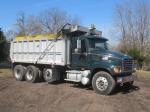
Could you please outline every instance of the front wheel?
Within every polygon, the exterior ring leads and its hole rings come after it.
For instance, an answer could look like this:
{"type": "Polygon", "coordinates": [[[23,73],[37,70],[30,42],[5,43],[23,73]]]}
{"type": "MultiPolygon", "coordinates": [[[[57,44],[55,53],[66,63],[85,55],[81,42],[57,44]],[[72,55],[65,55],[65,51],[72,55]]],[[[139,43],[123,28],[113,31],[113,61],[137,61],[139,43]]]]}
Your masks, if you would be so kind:
{"type": "Polygon", "coordinates": [[[113,91],[115,87],[115,80],[111,77],[109,73],[101,71],[102,72],[97,72],[94,76],[92,80],[92,85],[95,92],[99,94],[106,95],[111,94],[113,91]]]}

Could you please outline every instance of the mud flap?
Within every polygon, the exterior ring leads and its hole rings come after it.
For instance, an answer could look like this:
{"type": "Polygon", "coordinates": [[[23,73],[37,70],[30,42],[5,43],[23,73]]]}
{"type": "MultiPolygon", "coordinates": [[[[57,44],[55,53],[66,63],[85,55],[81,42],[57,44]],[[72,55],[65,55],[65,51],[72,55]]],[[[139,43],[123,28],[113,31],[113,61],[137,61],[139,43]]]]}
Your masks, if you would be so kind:
{"type": "Polygon", "coordinates": [[[59,81],[60,79],[60,75],[59,71],[55,68],[52,68],[52,80],[55,81],[59,81]]]}

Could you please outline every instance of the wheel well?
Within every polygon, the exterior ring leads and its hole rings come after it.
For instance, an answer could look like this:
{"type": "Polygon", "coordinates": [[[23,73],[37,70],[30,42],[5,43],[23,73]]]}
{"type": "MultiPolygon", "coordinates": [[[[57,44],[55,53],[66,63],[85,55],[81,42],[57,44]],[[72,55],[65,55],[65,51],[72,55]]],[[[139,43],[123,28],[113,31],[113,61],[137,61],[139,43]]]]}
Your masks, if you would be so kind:
{"type": "Polygon", "coordinates": [[[95,69],[94,69],[92,73],[90,78],[90,82],[91,82],[93,77],[96,73],[100,71],[104,71],[110,74],[112,73],[108,72],[110,71],[104,68],[97,68],[95,69]]]}
{"type": "Polygon", "coordinates": [[[13,68],[17,65],[21,65],[27,68],[27,67],[32,65],[33,66],[43,71],[43,70],[46,66],[41,65],[43,64],[39,65],[30,63],[14,63],[11,65],[13,65],[12,69],[13,68]]]}

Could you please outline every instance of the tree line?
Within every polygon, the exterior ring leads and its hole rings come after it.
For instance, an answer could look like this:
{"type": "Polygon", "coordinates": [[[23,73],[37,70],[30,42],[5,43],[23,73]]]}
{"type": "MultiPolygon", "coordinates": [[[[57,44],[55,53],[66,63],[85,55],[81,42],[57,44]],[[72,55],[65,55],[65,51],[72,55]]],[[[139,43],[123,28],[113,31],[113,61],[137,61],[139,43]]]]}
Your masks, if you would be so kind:
{"type": "Polygon", "coordinates": [[[9,51],[10,45],[9,40],[8,42],[1,28],[0,29],[0,62],[9,60],[9,51]]]}
{"type": "Polygon", "coordinates": [[[113,19],[113,27],[111,31],[111,35],[112,33],[114,39],[115,37],[119,44],[117,48],[119,48],[118,50],[123,53],[131,55],[136,62],[138,68],[141,69],[143,68],[144,63],[149,63],[150,61],[150,6],[148,2],[148,0],[127,0],[121,3],[118,3],[115,5],[113,19]]]}
{"type": "MultiPolygon", "coordinates": [[[[112,28],[109,33],[111,33],[113,38],[115,38],[118,44],[117,47],[115,44],[115,50],[119,51],[126,54],[131,55],[135,61],[138,68],[142,70],[144,63],[150,63],[150,6],[148,0],[127,0],[115,4],[114,8],[114,12],[112,17],[113,23],[112,28]]],[[[70,23],[74,25],[77,24],[81,24],[82,22],[81,17],[77,16],[78,15],[73,16],[68,14],[67,12],[55,7],[53,7],[41,12],[37,15],[27,15],[23,12],[19,12],[16,17],[14,24],[11,27],[6,33],[7,38],[4,43],[9,45],[9,39],[10,39],[16,36],[22,36],[35,35],[42,34],[57,33],[62,27],[65,23],[70,23]]],[[[0,48],[4,48],[4,44],[2,44],[3,37],[4,35],[1,29],[0,44],[0,48]]],[[[0,51],[0,56],[3,56],[2,52],[6,50],[8,48],[1,50],[0,51]]],[[[5,57],[4,55],[3,58],[5,57]]]]}
{"type": "Polygon", "coordinates": [[[11,28],[11,29],[8,30],[6,34],[7,36],[7,37],[11,38],[15,36],[26,36],[31,35],[46,34],[55,33],[55,34],[61,29],[64,24],[69,23],[74,25],[79,24],[81,24],[81,17],[77,16],[78,15],[73,15],[73,16],[68,14],[67,12],[60,9],[56,7],[53,7],[41,12],[37,15],[28,15],[28,16],[23,12],[22,11],[18,13],[15,21],[11,28]]]}
{"type": "Polygon", "coordinates": [[[37,15],[31,14],[33,15],[27,15],[22,11],[18,13],[14,22],[14,24],[12,24],[11,28],[7,31],[5,35],[4,34],[1,28],[0,31],[0,62],[3,61],[9,61],[9,57],[10,41],[13,38],[19,36],[31,36],[41,34],[55,34],[67,23],[69,23],[73,25],[81,24],[82,22],[81,17],[77,15],[69,15],[67,12],[60,9],[56,7],[51,7],[53,8],[50,8],[41,12],[37,15]]]}

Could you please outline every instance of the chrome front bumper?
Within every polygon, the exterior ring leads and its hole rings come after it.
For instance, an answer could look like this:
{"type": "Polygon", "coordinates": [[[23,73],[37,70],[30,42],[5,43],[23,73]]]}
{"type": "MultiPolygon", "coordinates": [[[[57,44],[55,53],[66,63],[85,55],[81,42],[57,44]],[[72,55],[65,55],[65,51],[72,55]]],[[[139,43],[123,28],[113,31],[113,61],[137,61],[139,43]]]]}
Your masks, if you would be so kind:
{"type": "Polygon", "coordinates": [[[133,81],[137,79],[137,74],[132,74],[131,76],[119,77],[117,77],[117,83],[124,83],[133,81]]]}

